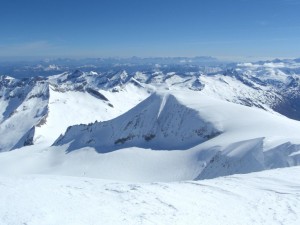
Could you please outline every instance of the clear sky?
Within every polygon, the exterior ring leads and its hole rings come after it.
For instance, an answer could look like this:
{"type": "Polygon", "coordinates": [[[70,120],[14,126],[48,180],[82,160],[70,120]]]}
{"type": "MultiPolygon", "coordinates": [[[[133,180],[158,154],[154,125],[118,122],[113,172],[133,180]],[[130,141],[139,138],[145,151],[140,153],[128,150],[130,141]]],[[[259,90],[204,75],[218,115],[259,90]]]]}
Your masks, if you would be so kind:
{"type": "Polygon", "coordinates": [[[22,57],[26,56],[43,57],[105,57],[118,56],[122,57],[139,56],[143,57],[154,56],[212,56],[224,58],[229,58],[300,57],[300,0],[144,0],[22,0],[0,0],[0,57],[22,57]]]}

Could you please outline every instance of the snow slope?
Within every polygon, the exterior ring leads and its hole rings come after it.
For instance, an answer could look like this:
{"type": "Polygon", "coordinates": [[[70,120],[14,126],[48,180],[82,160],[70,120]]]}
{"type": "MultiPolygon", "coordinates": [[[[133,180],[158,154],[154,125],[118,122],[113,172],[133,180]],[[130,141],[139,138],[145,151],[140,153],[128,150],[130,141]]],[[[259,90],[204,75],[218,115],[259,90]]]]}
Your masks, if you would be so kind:
{"type": "Polygon", "coordinates": [[[195,151],[154,151],[149,149],[135,148],[125,148],[120,150],[102,154],[97,153],[93,148],[84,148],[73,151],[66,154],[67,146],[54,147],[42,149],[37,146],[27,146],[19,150],[8,152],[0,153],[0,164],[1,166],[0,175],[13,176],[17,175],[40,174],[62,175],[82,177],[92,177],[104,179],[108,179],[137,182],[149,182],[160,181],[167,182],[172,181],[191,180],[197,177],[203,168],[203,163],[200,159],[206,159],[213,156],[214,151],[201,153],[201,158],[195,151]]]}
{"type": "Polygon", "coordinates": [[[0,177],[0,225],[17,225],[21,224],[34,225],[45,225],[62,224],[66,225],[83,224],[104,224],[108,225],[122,224],[126,225],[139,224],[147,225],[154,224],[191,224],[226,225],[239,224],[248,225],[259,224],[270,225],[283,224],[296,225],[300,223],[300,179],[297,179],[300,172],[300,167],[293,167],[243,175],[237,175],[202,181],[190,181],[170,183],[127,183],[87,178],[52,176],[38,176],[34,175],[21,177],[0,177]]]}

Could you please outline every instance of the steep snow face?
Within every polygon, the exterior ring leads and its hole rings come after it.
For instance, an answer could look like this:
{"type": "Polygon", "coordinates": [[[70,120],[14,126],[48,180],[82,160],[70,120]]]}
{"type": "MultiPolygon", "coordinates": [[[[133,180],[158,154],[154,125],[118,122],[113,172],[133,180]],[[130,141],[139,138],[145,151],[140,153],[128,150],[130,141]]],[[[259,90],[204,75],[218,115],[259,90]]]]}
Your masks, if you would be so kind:
{"type": "Polygon", "coordinates": [[[300,145],[296,145],[291,143],[292,142],[287,142],[285,143],[277,146],[270,149],[264,153],[265,157],[265,163],[268,167],[269,168],[276,168],[289,167],[293,166],[300,165],[300,145]]]}
{"type": "Polygon", "coordinates": [[[246,173],[258,171],[265,169],[265,160],[263,152],[263,138],[258,138],[258,139],[243,141],[231,144],[220,151],[208,162],[206,166],[200,174],[196,179],[206,179],[240,173],[246,173]]]}
{"type": "Polygon", "coordinates": [[[32,144],[33,141],[34,127],[47,112],[49,93],[48,85],[43,78],[35,77],[37,78],[19,80],[6,77],[2,77],[0,89],[1,93],[0,103],[2,114],[0,122],[0,151],[7,151],[14,148],[32,144]]]}
{"type": "Polygon", "coordinates": [[[210,180],[163,183],[128,183],[87,178],[52,176],[40,176],[34,175],[22,177],[0,177],[0,224],[6,225],[11,224],[42,224],[46,225],[61,224],[65,225],[84,224],[104,225],[127,224],[141,224],[145,225],[160,224],[185,224],[196,225],[241,224],[245,225],[262,224],[283,224],[296,225],[300,224],[300,179],[296,179],[300,172],[300,167],[295,167],[242,175],[237,175],[210,180]]]}
{"type": "Polygon", "coordinates": [[[68,151],[73,150],[87,146],[94,147],[99,152],[104,152],[132,146],[162,150],[187,149],[214,137],[222,133],[214,125],[207,121],[203,120],[197,111],[187,107],[182,103],[177,101],[176,96],[169,94],[154,94],[134,108],[123,115],[113,120],[99,123],[69,127],[65,135],[59,138],[54,145],[61,145],[69,143],[68,151]]]}
{"type": "Polygon", "coordinates": [[[235,174],[241,174],[277,168],[288,167],[300,165],[300,145],[286,142],[270,149],[265,148],[265,138],[259,138],[236,142],[220,148],[212,154],[213,156],[209,159],[205,157],[203,164],[204,166],[196,180],[208,179],[235,174]]]}

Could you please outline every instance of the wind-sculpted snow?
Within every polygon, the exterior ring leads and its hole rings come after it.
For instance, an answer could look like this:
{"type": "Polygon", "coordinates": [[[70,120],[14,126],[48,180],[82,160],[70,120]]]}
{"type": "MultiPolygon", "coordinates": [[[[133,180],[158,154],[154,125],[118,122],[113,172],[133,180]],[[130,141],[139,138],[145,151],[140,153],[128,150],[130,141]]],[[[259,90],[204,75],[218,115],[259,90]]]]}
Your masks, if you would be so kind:
{"type": "Polygon", "coordinates": [[[268,150],[264,153],[265,159],[265,163],[268,167],[269,168],[279,168],[300,165],[300,144],[296,145],[291,143],[292,142],[287,142],[268,150]]]}
{"type": "Polygon", "coordinates": [[[246,173],[264,170],[265,166],[263,152],[263,138],[258,138],[260,139],[249,140],[231,144],[223,150],[218,152],[207,164],[207,165],[201,173],[196,179],[205,179],[212,178],[234,174],[239,173],[246,173]]]}
{"type": "Polygon", "coordinates": [[[188,149],[205,141],[215,137],[222,132],[216,128],[208,121],[203,120],[197,111],[187,107],[178,101],[174,95],[166,94],[154,94],[147,99],[118,118],[105,122],[86,125],[79,125],[68,128],[65,135],[59,138],[54,145],[62,145],[71,142],[68,148],[69,151],[88,146],[93,147],[99,152],[105,152],[133,146],[161,150],[165,150],[188,149]]]}
{"type": "Polygon", "coordinates": [[[221,151],[219,151],[206,163],[205,167],[200,174],[196,179],[209,179],[217,177],[230,175],[234,174],[245,173],[249,173],[269,169],[295,166],[300,165],[300,144],[292,144],[289,142],[282,144],[267,150],[264,149],[264,138],[258,138],[256,139],[248,140],[235,143],[231,144],[221,151]]]}

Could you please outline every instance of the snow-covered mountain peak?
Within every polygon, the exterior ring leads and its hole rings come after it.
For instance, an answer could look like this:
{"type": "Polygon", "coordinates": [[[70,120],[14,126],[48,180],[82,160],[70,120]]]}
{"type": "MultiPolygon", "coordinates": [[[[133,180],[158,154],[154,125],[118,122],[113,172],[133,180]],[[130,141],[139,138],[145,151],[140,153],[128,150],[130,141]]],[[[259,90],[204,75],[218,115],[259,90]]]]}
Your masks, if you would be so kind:
{"type": "MultiPolygon", "coordinates": [[[[201,92],[207,96],[239,104],[263,109],[274,114],[279,113],[294,119],[300,119],[300,106],[298,103],[300,98],[299,83],[299,67],[295,61],[276,61],[239,64],[224,68],[220,67],[206,67],[202,68],[197,71],[189,71],[190,67],[178,66],[171,69],[163,66],[148,70],[134,70],[110,67],[110,70],[100,71],[84,71],[80,69],[75,70],[48,77],[35,77],[31,78],[17,79],[2,75],[0,83],[1,87],[0,93],[2,104],[2,121],[8,118],[8,115],[12,115],[15,110],[20,106],[25,108],[28,107],[27,101],[34,97],[44,101],[42,108],[38,103],[29,107],[39,107],[38,112],[32,114],[31,125],[26,128],[24,135],[37,125],[42,126],[45,121],[49,121],[49,114],[57,110],[51,104],[58,106],[60,102],[67,102],[67,96],[77,96],[76,99],[83,99],[78,96],[85,96],[92,103],[94,98],[98,99],[102,110],[106,110],[114,115],[120,115],[119,112],[125,112],[121,108],[128,109],[144,99],[151,93],[167,91],[191,90],[195,92],[201,92]],[[120,99],[131,99],[135,94],[137,101],[125,108],[122,106],[123,100],[117,100],[114,96],[120,96],[120,99]],[[59,99],[51,100],[52,96],[49,93],[49,86],[53,96],[60,96],[59,99]],[[276,64],[278,66],[271,66],[270,63],[276,64]],[[279,66],[283,63],[285,67],[279,66]],[[52,108],[50,112],[48,108],[52,108]],[[130,93],[131,96],[126,96],[130,93]]],[[[74,120],[74,122],[68,122],[65,126],[74,125],[86,121],[91,122],[105,118],[114,118],[109,116],[104,116],[101,112],[101,116],[97,116],[88,120],[74,120]]],[[[55,135],[63,133],[66,127],[60,129],[55,135]]],[[[77,107],[72,107],[67,104],[70,109],[77,107]]],[[[50,138],[53,140],[58,136],[50,138]]],[[[194,92],[190,92],[192,96],[194,92]]]]}
{"type": "Polygon", "coordinates": [[[43,171],[59,174],[92,176],[111,179],[119,179],[121,172],[123,180],[154,181],[169,181],[211,178],[236,173],[245,173],[272,168],[299,165],[299,123],[284,116],[300,120],[299,68],[293,61],[276,61],[272,62],[259,62],[251,64],[209,67],[194,67],[182,65],[173,67],[161,65],[154,68],[144,67],[111,67],[98,70],[96,66],[89,70],[82,68],[78,70],[69,70],[53,76],[18,79],[2,76],[0,105],[1,114],[0,131],[1,137],[0,142],[1,152],[19,148],[27,151],[13,151],[9,154],[23,162],[17,166],[5,157],[0,162],[6,168],[1,173],[8,173],[12,171],[41,173],[41,167],[34,165],[29,168],[25,166],[29,164],[26,154],[38,154],[38,161],[44,165],[43,171]]]}
{"type": "Polygon", "coordinates": [[[135,107],[124,114],[110,121],[101,122],[97,122],[93,124],[85,125],[79,125],[68,128],[66,134],[58,139],[54,145],[61,145],[70,143],[68,149],[69,151],[87,146],[95,147],[98,152],[104,152],[132,146],[148,148],[160,150],[165,149],[171,150],[178,149],[187,149],[214,137],[220,134],[219,130],[207,121],[203,120],[197,111],[187,107],[176,99],[174,95],[166,93],[155,93],[135,107]]]}

